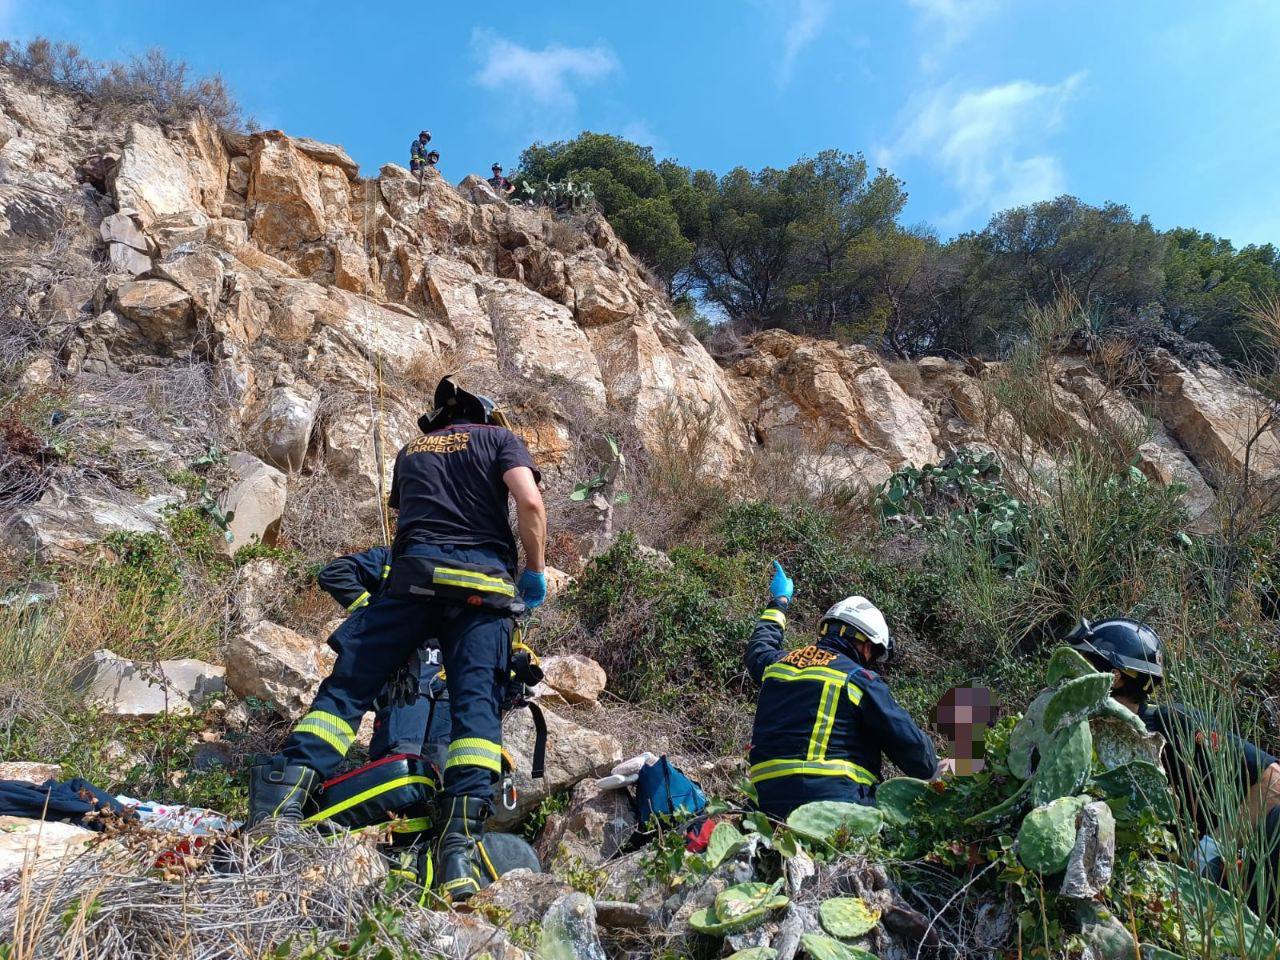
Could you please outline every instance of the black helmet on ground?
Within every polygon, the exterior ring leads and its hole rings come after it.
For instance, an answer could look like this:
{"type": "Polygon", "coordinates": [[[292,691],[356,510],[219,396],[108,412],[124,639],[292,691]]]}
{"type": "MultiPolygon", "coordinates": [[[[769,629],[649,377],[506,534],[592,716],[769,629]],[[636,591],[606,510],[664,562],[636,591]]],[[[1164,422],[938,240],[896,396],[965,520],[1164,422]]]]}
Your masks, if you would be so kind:
{"type": "Polygon", "coordinates": [[[454,422],[461,421],[482,424],[492,424],[509,428],[510,424],[505,415],[490,398],[470,392],[458,386],[449,376],[444,376],[435,389],[433,410],[421,416],[418,421],[419,427],[425,434],[454,422]]]}
{"type": "Polygon", "coordinates": [[[1095,622],[1082,618],[1080,622],[1063,640],[1102,670],[1118,670],[1132,683],[1128,685],[1149,694],[1164,679],[1162,644],[1156,633],[1148,626],[1132,619],[1122,618],[1111,618],[1095,622]]]}

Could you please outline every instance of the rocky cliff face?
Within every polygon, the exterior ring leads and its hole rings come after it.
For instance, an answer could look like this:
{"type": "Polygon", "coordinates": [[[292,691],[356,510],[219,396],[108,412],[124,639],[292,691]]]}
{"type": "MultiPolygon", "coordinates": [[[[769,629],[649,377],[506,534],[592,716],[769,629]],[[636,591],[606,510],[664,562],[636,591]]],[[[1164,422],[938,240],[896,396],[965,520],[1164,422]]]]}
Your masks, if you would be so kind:
{"type": "MultiPolygon", "coordinates": [[[[562,221],[546,211],[508,205],[474,175],[454,187],[429,170],[421,181],[394,164],[365,180],[342,148],[273,131],[226,137],[198,118],[178,129],[104,122],[87,103],[0,77],[0,253],[3,257],[5,353],[28,397],[44,397],[76,432],[77,464],[16,453],[12,436],[2,472],[8,540],[52,559],[73,556],[111,529],[149,529],[163,506],[183,495],[163,478],[216,443],[241,451],[229,462],[222,506],[236,511],[235,545],[273,536],[296,476],[324,472],[368,512],[377,499],[379,471],[409,437],[437,376],[453,370],[512,405],[540,460],[569,477],[584,434],[598,427],[627,431],[641,447],[656,450],[698,430],[707,437],[708,466],[728,470],[762,449],[791,456],[800,475],[816,482],[873,485],[904,464],[924,464],[966,445],[1033,454],[1030,460],[1052,469],[1053,444],[1027,442],[989,388],[993,371],[933,358],[891,371],[870,351],[773,331],[750,337],[731,365],[720,366],[677,319],[603,218],[562,221]]],[[[1086,431],[1149,426],[1144,407],[1155,412],[1141,468],[1158,481],[1184,483],[1190,512],[1209,519],[1220,472],[1242,466],[1256,420],[1257,398],[1220,370],[1189,370],[1163,354],[1147,360],[1147,385],[1124,393],[1111,388],[1085,359],[1063,359],[1046,386],[1069,422],[1086,431]]],[[[1265,430],[1252,449],[1251,469],[1272,472],[1280,462],[1280,436],[1265,430]]]]}

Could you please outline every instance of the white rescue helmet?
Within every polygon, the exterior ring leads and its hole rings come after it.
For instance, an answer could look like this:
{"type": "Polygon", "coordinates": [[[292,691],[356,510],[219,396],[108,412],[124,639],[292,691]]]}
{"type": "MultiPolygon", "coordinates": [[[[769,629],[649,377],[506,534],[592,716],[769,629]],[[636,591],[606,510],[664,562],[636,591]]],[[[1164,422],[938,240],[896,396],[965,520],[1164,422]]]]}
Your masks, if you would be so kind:
{"type": "MultiPolygon", "coordinates": [[[[820,629],[825,633],[828,629],[828,624],[838,624],[857,632],[853,639],[866,641],[878,648],[872,657],[872,663],[879,663],[887,660],[893,652],[894,644],[884,615],[873,603],[861,596],[851,596],[840,601],[827,610],[820,623],[820,629]]],[[[848,637],[847,629],[843,634],[848,637]]]]}

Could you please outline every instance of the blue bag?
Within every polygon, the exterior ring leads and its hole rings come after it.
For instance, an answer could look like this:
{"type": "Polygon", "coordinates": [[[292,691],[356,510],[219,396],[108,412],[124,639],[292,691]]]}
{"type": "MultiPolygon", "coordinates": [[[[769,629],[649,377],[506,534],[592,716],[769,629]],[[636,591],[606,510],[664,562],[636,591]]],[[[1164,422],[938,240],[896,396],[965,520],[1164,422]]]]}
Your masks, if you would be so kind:
{"type": "Polygon", "coordinates": [[[635,787],[636,811],[641,829],[649,829],[652,815],[667,816],[681,815],[693,818],[704,810],[707,804],[706,798],[699,786],[671,764],[664,755],[657,762],[645,766],[640,770],[635,787]]]}

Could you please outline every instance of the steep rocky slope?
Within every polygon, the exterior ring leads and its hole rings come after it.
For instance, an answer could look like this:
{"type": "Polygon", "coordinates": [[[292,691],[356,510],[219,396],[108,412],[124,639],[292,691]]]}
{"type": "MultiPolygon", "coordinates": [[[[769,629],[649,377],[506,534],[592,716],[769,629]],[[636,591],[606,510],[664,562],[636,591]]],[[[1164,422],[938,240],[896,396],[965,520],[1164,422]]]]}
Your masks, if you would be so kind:
{"type": "MultiPolygon", "coordinates": [[[[812,484],[874,485],[902,464],[924,464],[962,446],[995,447],[1051,471],[1053,445],[1023,437],[988,387],[994,369],[931,358],[891,372],[871,351],[771,331],[748,338],[731,364],[721,367],[677,319],[603,218],[568,219],[501,201],[474,175],[452,187],[432,169],[421,181],[392,163],[367,180],[342,148],[273,131],[226,137],[199,118],[177,129],[106,122],[91,105],[5,77],[0,85],[0,246],[4,259],[6,352],[28,394],[52,394],[77,435],[77,461],[17,462],[11,448],[5,466],[7,540],[48,558],[66,558],[111,529],[149,529],[162,506],[184,495],[164,479],[213,444],[242,451],[228,466],[222,505],[235,511],[232,548],[274,533],[295,476],[322,471],[368,517],[378,493],[377,450],[385,463],[409,436],[437,375],[454,370],[512,404],[540,460],[567,477],[589,434],[610,428],[652,452],[700,431],[710,466],[731,470],[762,449],[786,455],[812,484]]],[[[1185,484],[1191,513],[1206,515],[1220,470],[1241,465],[1257,407],[1252,395],[1219,370],[1189,370],[1168,354],[1145,358],[1146,386],[1127,395],[1109,387],[1085,358],[1065,358],[1054,367],[1052,391],[1078,429],[1146,428],[1145,404],[1157,414],[1140,465],[1154,479],[1185,484]]],[[[1253,469],[1274,471],[1280,440],[1270,431],[1255,446],[1253,469]]]]}

